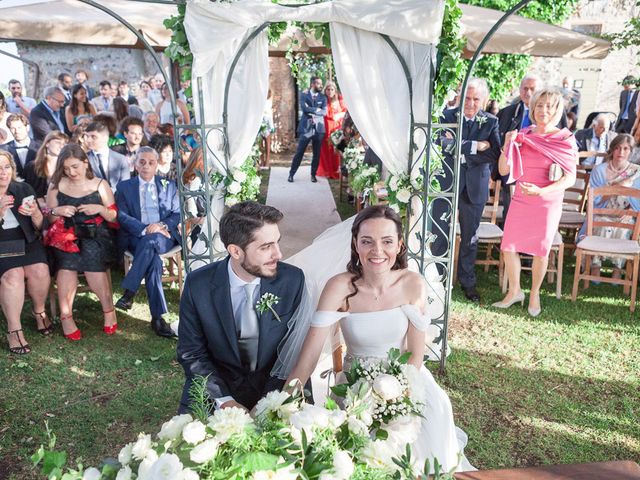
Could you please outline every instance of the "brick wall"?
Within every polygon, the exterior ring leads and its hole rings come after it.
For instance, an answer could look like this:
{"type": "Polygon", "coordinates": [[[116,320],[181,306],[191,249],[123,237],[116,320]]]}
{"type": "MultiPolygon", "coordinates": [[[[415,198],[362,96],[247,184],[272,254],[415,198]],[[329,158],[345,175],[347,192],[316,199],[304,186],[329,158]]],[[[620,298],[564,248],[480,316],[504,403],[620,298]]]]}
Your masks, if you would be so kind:
{"type": "Polygon", "coordinates": [[[295,84],[287,60],[283,57],[270,57],[269,61],[270,71],[269,81],[273,99],[274,121],[276,131],[272,141],[272,150],[276,153],[287,151],[295,148],[296,110],[297,109],[295,84]]]}

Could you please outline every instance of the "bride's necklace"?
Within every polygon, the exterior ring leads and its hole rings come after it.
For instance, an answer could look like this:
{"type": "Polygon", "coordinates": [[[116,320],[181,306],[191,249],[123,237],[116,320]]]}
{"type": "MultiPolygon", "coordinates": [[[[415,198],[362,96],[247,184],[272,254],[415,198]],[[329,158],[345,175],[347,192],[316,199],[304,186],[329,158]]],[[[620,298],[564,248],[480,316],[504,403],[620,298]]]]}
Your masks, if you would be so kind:
{"type": "Polygon", "coordinates": [[[371,294],[373,297],[375,301],[379,301],[382,295],[382,291],[381,291],[378,293],[376,293],[376,291],[374,287],[369,284],[365,283],[362,284],[364,285],[370,289],[371,289],[371,294]]]}
{"type": "Polygon", "coordinates": [[[631,162],[626,162],[626,164],[621,168],[617,169],[613,166],[612,162],[608,162],[608,168],[612,171],[616,173],[620,173],[627,169],[630,163],[631,162]]]}

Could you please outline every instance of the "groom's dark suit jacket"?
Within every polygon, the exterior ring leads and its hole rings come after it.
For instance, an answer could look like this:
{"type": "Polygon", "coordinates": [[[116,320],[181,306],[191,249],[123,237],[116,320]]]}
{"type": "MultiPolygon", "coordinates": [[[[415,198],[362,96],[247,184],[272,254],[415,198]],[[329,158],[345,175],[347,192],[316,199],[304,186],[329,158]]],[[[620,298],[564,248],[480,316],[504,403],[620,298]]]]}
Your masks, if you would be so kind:
{"type": "Polygon", "coordinates": [[[202,267],[189,274],[185,283],[180,303],[179,335],[177,357],[185,372],[186,379],[179,412],[187,412],[189,402],[188,391],[195,375],[208,376],[207,388],[211,399],[230,396],[250,410],[267,392],[282,388],[284,381],[270,376],[270,372],[276,360],[278,346],[286,336],[288,322],[300,303],[304,286],[304,275],[301,269],[285,263],[278,263],[277,276],[261,279],[260,296],[267,292],[278,296],[279,300],[274,309],[280,318],[279,322],[270,310],[259,315],[259,344],[256,370],[252,372],[242,365],[239,350],[230,292],[227,259],[202,267]]]}

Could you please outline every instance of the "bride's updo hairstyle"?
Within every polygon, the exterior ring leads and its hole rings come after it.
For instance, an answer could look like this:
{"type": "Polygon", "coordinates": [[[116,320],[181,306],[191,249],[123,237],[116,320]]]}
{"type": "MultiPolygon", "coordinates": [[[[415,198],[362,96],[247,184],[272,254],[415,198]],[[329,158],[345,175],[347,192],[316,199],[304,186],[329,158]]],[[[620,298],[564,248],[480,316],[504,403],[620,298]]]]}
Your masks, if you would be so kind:
{"type": "Polygon", "coordinates": [[[345,298],[347,311],[349,307],[349,299],[358,293],[358,289],[356,283],[363,275],[362,266],[360,262],[358,253],[356,249],[357,239],[362,223],[370,219],[383,218],[391,221],[395,224],[400,245],[400,251],[397,256],[394,264],[391,269],[394,270],[407,268],[408,264],[407,259],[407,249],[403,240],[402,223],[400,216],[392,209],[384,205],[368,206],[361,211],[354,220],[352,227],[351,257],[347,267],[347,271],[352,274],[351,284],[355,290],[345,298]]]}

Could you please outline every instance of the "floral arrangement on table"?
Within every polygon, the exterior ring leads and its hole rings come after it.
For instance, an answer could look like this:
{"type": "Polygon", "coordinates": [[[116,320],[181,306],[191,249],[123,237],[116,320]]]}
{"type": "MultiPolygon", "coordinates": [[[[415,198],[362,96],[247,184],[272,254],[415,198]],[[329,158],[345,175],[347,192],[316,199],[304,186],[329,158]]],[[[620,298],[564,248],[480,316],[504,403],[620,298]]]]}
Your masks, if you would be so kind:
{"type": "Polygon", "coordinates": [[[364,157],[364,148],[357,142],[351,142],[344,150],[342,153],[342,162],[345,167],[350,174],[361,167],[363,165],[364,157]]]}
{"type": "Polygon", "coordinates": [[[351,179],[350,183],[351,187],[354,192],[362,193],[363,203],[368,197],[369,204],[373,205],[377,202],[377,198],[374,187],[380,180],[380,173],[377,167],[373,166],[368,166],[363,164],[351,172],[351,179]]]}
{"type": "Polygon", "coordinates": [[[335,129],[330,135],[330,141],[334,147],[334,148],[338,146],[342,141],[344,138],[344,134],[342,129],[335,129]]]}
{"type": "Polygon", "coordinates": [[[210,180],[212,185],[219,188],[222,187],[226,206],[230,207],[240,202],[250,200],[255,200],[259,194],[260,188],[261,178],[256,167],[256,161],[260,155],[258,147],[254,145],[250,154],[245,161],[240,167],[227,171],[227,175],[219,171],[212,172],[210,180]]]}
{"type": "MultiPolygon", "coordinates": [[[[354,362],[347,376],[348,384],[333,387],[336,394],[342,398],[343,410],[330,398],[323,407],[304,403],[298,389],[291,393],[272,391],[259,401],[251,415],[239,408],[216,410],[212,416],[206,416],[206,406],[194,409],[194,416],[189,414],[177,415],[164,424],[155,438],[141,432],[135,442],[127,444],[113,461],[104,465],[101,469],[91,468],[64,469],[66,453],[54,451],[55,435],[47,450],[41,446],[32,459],[36,465],[42,462],[42,472],[51,480],[210,480],[243,479],[262,480],[272,479],[293,480],[369,480],[426,478],[431,465],[417,466],[411,456],[410,443],[417,438],[420,425],[419,406],[427,400],[419,395],[426,390],[420,383],[418,369],[406,364],[408,357],[395,349],[390,352],[388,360],[373,362],[354,362]]],[[[433,479],[453,479],[452,473],[442,473],[436,459],[432,470],[438,472],[433,479]]],[[[201,378],[194,384],[195,390],[203,391],[206,380],[201,378]]],[[[191,396],[195,401],[199,398],[197,393],[191,396]]]]}
{"type": "Polygon", "coordinates": [[[403,216],[406,214],[407,207],[413,195],[423,190],[423,176],[422,169],[413,167],[411,176],[404,172],[395,174],[390,174],[386,183],[389,206],[399,213],[403,216]]]}

